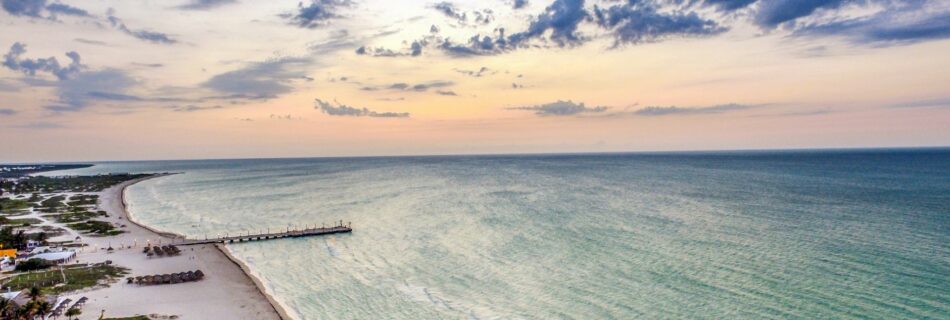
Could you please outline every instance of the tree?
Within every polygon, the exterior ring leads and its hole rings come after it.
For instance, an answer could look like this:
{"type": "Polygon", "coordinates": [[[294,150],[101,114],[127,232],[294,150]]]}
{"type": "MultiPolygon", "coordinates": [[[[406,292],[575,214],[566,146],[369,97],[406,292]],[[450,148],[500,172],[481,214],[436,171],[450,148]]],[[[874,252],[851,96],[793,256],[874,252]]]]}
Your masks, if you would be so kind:
{"type": "Polygon", "coordinates": [[[72,318],[77,317],[81,314],[81,310],[77,308],[71,308],[66,311],[65,315],[67,318],[68,319],[72,318]]]}
{"type": "Polygon", "coordinates": [[[31,301],[36,301],[44,297],[44,294],[42,288],[34,286],[30,288],[29,292],[31,299],[31,301]]]}
{"type": "Polygon", "coordinates": [[[0,318],[5,319],[15,319],[16,307],[12,300],[7,299],[0,297],[0,318]]]}

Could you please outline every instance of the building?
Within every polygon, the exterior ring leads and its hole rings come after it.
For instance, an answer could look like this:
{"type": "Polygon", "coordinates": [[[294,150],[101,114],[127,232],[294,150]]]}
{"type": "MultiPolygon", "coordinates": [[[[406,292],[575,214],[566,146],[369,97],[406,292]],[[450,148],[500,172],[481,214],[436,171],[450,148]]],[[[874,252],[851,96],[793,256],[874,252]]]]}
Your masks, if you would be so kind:
{"type": "Polygon", "coordinates": [[[62,263],[66,263],[76,258],[76,251],[61,251],[59,252],[52,252],[37,254],[30,257],[30,259],[37,258],[62,264],[62,263]]]}

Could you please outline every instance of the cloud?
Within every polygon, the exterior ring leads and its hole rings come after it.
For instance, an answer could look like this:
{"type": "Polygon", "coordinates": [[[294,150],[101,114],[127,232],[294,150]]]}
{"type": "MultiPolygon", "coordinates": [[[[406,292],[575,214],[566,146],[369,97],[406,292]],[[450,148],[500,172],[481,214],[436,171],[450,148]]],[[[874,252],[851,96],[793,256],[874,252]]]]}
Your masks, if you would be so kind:
{"type": "Polygon", "coordinates": [[[285,13],[280,15],[281,18],[289,19],[291,24],[304,28],[313,29],[327,24],[329,20],[336,19],[342,17],[335,12],[341,8],[353,6],[353,2],[349,0],[311,0],[310,4],[305,7],[303,2],[298,3],[297,13],[285,13]]]}
{"type": "Polygon", "coordinates": [[[405,112],[378,112],[365,108],[361,108],[344,105],[337,102],[333,103],[327,102],[319,99],[315,99],[315,108],[320,110],[326,114],[332,116],[370,117],[393,118],[406,118],[410,116],[410,114],[405,112]]]}
{"type": "Polygon", "coordinates": [[[585,40],[577,33],[578,26],[582,22],[587,21],[590,17],[588,13],[584,8],[584,0],[556,0],[550,5],[543,12],[533,19],[526,31],[512,34],[507,41],[516,46],[521,45],[526,41],[535,38],[539,38],[550,32],[548,39],[561,47],[579,44],[585,40]]]}
{"type": "Polygon", "coordinates": [[[13,115],[17,113],[17,111],[12,109],[6,108],[0,108],[0,115],[7,116],[13,115]]]}
{"type": "Polygon", "coordinates": [[[127,94],[128,90],[138,83],[138,82],[123,71],[115,69],[104,69],[106,70],[82,72],[71,78],[59,81],[56,85],[57,94],[59,99],[57,104],[46,106],[47,109],[58,112],[78,111],[88,106],[91,101],[99,100],[112,101],[141,101],[145,99],[127,94]]]}
{"type": "Polygon", "coordinates": [[[182,10],[206,10],[215,8],[226,5],[231,4],[237,3],[237,0],[190,0],[186,3],[175,7],[182,10]]]}
{"type": "Polygon", "coordinates": [[[145,63],[133,62],[132,65],[141,67],[156,68],[160,68],[164,66],[164,64],[160,63],[145,63]]]}
{"type": "Polygon", "coordinates": [[[0,7],[8,13],[14,16],[23,16],[37,18],[44,18],[55,21],[58,14],[84,17],[88,17],[91,15],[86,11],[79,8],[56,2],[47,5],[47,0],[2,0],[0,7]],[[46,16],[42,15],[46,12],[46,16]]]}
{"type": "Polygon", "coordinates": [[[632,1],[628,3],[613,6],[603,9],[595,7],[595,16],[598,24],[612,33],[615,40],[614,46],[628,43],[635,44],[655,41],[675,36],[706,36],[715,35],[723,32],[728,29],[720,25],[716,21],[701,18],[697,13],[676,11],[670,12],[660,12],[652,3],[632,1]]]}
{"type": "Polygon", "coordinates": [[[772,0],[770,1],[760,1],[756,10],[754,18],[755,22],[760,26],[766,28],[774,28],[778,25],[808,16],[820,9],[835,9],[847,4],[856,3],[863,3],[868,0],[809,0],[805,1],[799,0],[772,0]]]}
{"type": "Polygon", "coordinates": [[[455,7],[453,3],[443,1],[435,4],[433,8],[448,17],[458,20],[458,22],[463,23],[467,20],[466,14],[460,10],[455,7]]]}
{"type": "Polygon", "coordinates": [[[102,46],[109,46],[106,42],[81,38],[75,38],[74,41],[86,44],[102,46]]]}
{"type": "Polygon", "coordinates": [[[409,56],[416,57],[421,55],[424,46],[426,42],[425,40],[417,40],[412,42],[407,50],[400,52],[394,51],[390,49],[378,47],[372,48],[374,47],[361,46],[354,52],[358,55],[366,55],[376,57],[392,57],[409,56]]]}
{"type": "Polygon", "coordinates": [[[86,11],[82,9],[64,4],[60,3],[52,3],[45,8],[54,16],[60,14],[82,17],[90,17],[91,15],[86,11]]]}
{"type": "Polygon", "coordinates": [[[80,55],[74,51],[67,52],[66,55],[71,61],[69,65],[61,66],[58,60],[54,57],[34,59],[21,59],[21,57],[26,51],[26,45],[19,42],[15,42],[3,57],[3,66],[8,68],[14,71],[18,71],[31,76],[35,76],[39,72],[46,72],[52,74],[62,81],[76,74],[86,67],[81,64],[80,55]]]}
{"type": "Polygon", "coordinates": [[[24,16],[40,18],[46,6],[46,0],[2,0],[2,8],[8,13],[15,16],[24,16]]]}
{"type": "Polygon", "coordinates": [[[939,99],[922,100],[905,102],[893,104],[887,107],[894,108],[933,108],[950,107],[950,98],[937,98],[939,99]]]}
{"type": "Polygon", "coordinates": [[[219,105],[209,106],[187,105],[183,106],[172,106],[172,110],[176,112],[192,112],[208,110],[222,109],[223,107],[219,105]]]}
{"type": "Polygon", "coordinates": [[[292,81],[301,79],[306,76],[305,69],[312,61],[308,58],[284,57],[268,61],[250,64],[242,68],[216,75],[205,82],[202,86],[224,94],[229,94],[233,97],[244,99],[270,99],[293,90],[292,81]]]}
{"type": "Polygon", "coordinates": [[[270,119],[279,120],[297,120],[302,119],[299,117],[295,117],[290,114],[282,115],[272,114],[271,113],[269,117],[270,119]]]}
{"type": "Polygon", "coordinates": [[[449,90],[438,90],[437,89],[436,94],[446,96],[458,96],[458,94],[453,91],[449,90]]]}
{"type": "Polygon", "coordinates": [[[528,4],[528,0],[514,0],[512,4],[513,9],[521,9],[525,8],[528,4]]]}
{"type": "Polygon", "coordinates": [[[703,114],[717,114],[754,108],[759,106],[757,105],[746,105],[733,103],[731,104],[726,104],[702,107],[652,106],[646,107],[633,112],[633,114],[641,116],[655,116],[678,115],[703,114]]]}
{"type": "Polygon", "coordinates": [[[52,122],[41,121],[39,122],[32,122],[20,125],[10,126],[13,128],[28,129],[32,129],[41,130],[50,129],[65,128],[65,126],[61,124],[52,122]]]}
{"type": "Polygon", "coordinates": [[[161,44],[176,44],[178,41],[172,38],[168,34],[145,30],[134,30],[127,27],[122,20],[114,16],[115,11],[111,7],[108,11],[108,15],[107,19],[111,26],[121,31],[126,34],[141,40],[161,44]]]}
{"type": "Polygon", "coordinates": [[[558,101],[541,105],[516,107],[508,108],[510,110],[525,110],[534,111],[536,115],[543,116],[567,116],[585,113],[601,113],[606,111],[610,108],[606,106],[587,107],[584,103],[575,103],[570,100],[564,101],[559,99],[558,101]]]}
{"type": "Polygon", "coordinates": [[[708,5],[712,5],[723,11],[733,11],[741,9],[747,7],[752,4],[758,0],[705,0],[704,3],[708,5]]]}
{"type": "Polygon", "coordinates": [[[431,89],[445,88],[455,85],[455,83],[451,81],[436,80],[423,83],[416,84],[402,83],[404,82],[397,83],[393,83],[387,86],[379,87],[381,86],[367,86],[360,89],[364,91],[375,91],[385,89],[399,91],[411,91],[422,92],[431,89]]]}
{"type": "Polygon", "coordinates": [[[830,22],[803,24],[794,31],[794,36],[839,36],[859,44],[872,44],[877,45],[914,43],[922,41],[946,39],[950,37],[950,8],[933,8],[917,6],[907,6],[881,11],[873,15],[830,22]]]}
{"type": "Polygon", "coordinates": [[[430,81],[432,82],[423,83],[414,85],[407,89],[414,91],[425,91],[432,88],[441,88],[453,86],[455,82],[447,81],[430,81]]]}
{"type": "Polygon", "coordinates": [[[490,72],[490,69],[486,67],[481,67],[481,68],[477,70],[473,70],[453,69],[453,70],[464,75],[466,75],[472,77],[481,77],[487,73],[488,74],[494,74],[497,72],[490,72]]]}

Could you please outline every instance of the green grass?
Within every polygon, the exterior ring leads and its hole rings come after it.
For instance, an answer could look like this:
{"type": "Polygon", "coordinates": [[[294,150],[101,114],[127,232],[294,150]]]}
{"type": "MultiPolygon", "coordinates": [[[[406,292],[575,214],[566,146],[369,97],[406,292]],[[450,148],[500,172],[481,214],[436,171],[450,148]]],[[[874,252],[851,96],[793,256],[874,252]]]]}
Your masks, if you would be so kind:
{"type": "Polygon", "coordinates": [[[0,225],[14,225],[12,226],[31,225],[40,224],[44,221],[34,218],[22,218],[20,219],[0,219],[0,225]]]}
{"type": "Polygon", "coordinates": [[[22,211],[25,211],[30,208],[30,204],[27,200],[19,199],[4,198],[0,198],[0,212],[5,213],[18,213],[22,211]]]}
{"type": "Polygon", "coordinates": [[[51,213],[59,212],[66,207],[63,201],[67,198],[61,195],[50,197],[45,199],[40,202],[38,210],[42,212],[51,213]]]}
{"type": "Polygon", "coordinates": [[[73,195],[66,204],[72,207],[78,206],[97,205],[98,195],[73,195]]]}
{"type": "Polygon", "coordinates": [[[69,224],[68,223],[68,227],[74,230],[80,231],[84,233],[103,236],[110,236],[117,235],[123,233],[123,231],[118,229],[112,224],[108,222],[93,220],[88,220],[81,222],[69,224]]]}
{"type": "Polygon", "coordinates": [[[89,211],[79,208],[82,210],[70,210],[69,212],[56,215],[44,215],[43,218],[50,218],[54,219],[58,222],[65,223],[69,223],[85,221],[95,217],[101,216],[103,214],[96,212],[89,211]]]}
{"type": "Polygon", "coordinates": [[[128,269],[120,267],[108,265],[98,265],[93,267],[79,266],[65,266],[62,273],[58,267],[38,272],[19,274],[11,278],[3,284],[3,287],[10,287],[13,291],[27,289],[35,285],[42,288],[44,293],[49,294],[58,294],[77,290],[96,286],[101,281],[110,281],[121,278],[128,274],[128,269]],[[63,285],[63,273],[65,273],[67,283],[63,285]]]}

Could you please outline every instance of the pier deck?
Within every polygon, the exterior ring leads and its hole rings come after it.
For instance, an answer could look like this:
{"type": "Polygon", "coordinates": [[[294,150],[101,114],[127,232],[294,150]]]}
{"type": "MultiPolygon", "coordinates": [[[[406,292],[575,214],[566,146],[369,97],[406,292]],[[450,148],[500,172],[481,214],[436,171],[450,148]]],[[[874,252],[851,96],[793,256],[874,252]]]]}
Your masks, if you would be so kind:
{"type": "Polygon", "coordinates": [[[333,227],[310,228],[298,230],[288,230],[283,232],[250,234],[201,239],[184,239],[179,242],[175,242],[176,245],[194,245],[216,243],[230,243],[256,241],[287,238],[291,238],[315,236],[343,233],[349,233],[353,230],[347,226],[335,226],[333,227]]]}

